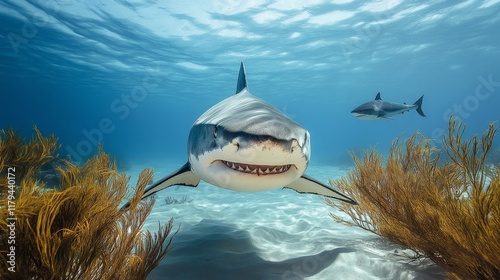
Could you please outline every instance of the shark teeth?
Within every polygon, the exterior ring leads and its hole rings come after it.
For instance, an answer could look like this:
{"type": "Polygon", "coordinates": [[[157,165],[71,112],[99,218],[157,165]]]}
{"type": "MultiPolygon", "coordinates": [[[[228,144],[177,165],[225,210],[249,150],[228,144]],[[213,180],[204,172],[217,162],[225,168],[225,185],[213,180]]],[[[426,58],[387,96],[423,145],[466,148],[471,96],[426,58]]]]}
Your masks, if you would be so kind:
{"type": "Polygon", "coordinates": [[[291,164],[285,165],[272,166],[264,165],[255,165],[238,163],[221,160],[221,162],[229,168],[233,169],[233,170],[245,173],[254,174],[259,176],[262,175],[278,174],[283,173],[287,171],[291,168],[291,164]]]}

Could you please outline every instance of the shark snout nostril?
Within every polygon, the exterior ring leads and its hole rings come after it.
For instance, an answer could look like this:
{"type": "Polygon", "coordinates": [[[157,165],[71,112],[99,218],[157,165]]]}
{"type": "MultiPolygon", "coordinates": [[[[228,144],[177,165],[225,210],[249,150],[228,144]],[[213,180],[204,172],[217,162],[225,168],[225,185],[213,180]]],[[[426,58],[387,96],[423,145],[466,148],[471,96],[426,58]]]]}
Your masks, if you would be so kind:
{"type": "Polygon", "coordinates": [[[295,139],[293,139],[290,147],[290,152],[293,153],[296,149],[300,148],[300,146],[299,142],[295,139]]]}
{"type": "Polygon", "coordinates": [[[238,139],[234,139],[231,141],[231,145],[232,144],[238,148],[239,150],[240,146],[240,143],[238,139]]]}

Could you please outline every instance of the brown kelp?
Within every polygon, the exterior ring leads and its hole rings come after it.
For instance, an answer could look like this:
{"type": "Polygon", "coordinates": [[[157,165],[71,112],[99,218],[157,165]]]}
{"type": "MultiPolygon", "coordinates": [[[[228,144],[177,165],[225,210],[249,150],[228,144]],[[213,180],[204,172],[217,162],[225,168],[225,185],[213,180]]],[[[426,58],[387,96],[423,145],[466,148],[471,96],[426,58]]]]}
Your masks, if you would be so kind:
{"type": "Polygon", "coordinates": [[[172,219],[164,226],[160,226],[156,234],[141,231],[145,221],[152,208],[154,201],[140,202],[140,197],[148,182],[152,179],[153,173],[150,168],[141,172],[127,211],[119,210],[119,206],[127,194],[128,177],[118,172],[115,163],[101,150],[80,167],[66,161],[64,167],[57,168],[61,175],[60,186],[54,189],[45,188],[44,182],[36,178],[37,172],[43,164],[58,156],[54,154],[58,147],[56,136],[43,137],[35,126],[35,133],[30,142],[25,144],[22,138],[16,135],[12,129],[0,132],[0,168],[1,172],[0,185],[0,279],[144,279],[167,253],[171,238],[164,244],[172,228],[172,219]]]}
{"type": "Polygon", "coordinates": [[[413,250],[417,254],[412,258],[427,257],[448,271],[447,276],[453,279],[500,279],[500,169],[485,163],[492,146],[497,130],[492,123],[480,139],[476,136],[467,140],[463,138],[465,126],[454,119],[450,119],[448,133],[443,139],[443,148],[451,160],[443,165],[438,165],[441,151],[432,146],[429,140],[417,133],[402,143],[398,140],[394,141],[385,163],[382,155],[373,149],[365,152],[363,159],[353,156],[356,166],[346,177],[329,182],[358,202],[360,206],[354,206],[347,204],[335,204],[330,200],[325,200],[329,205],[347,214],[351,219],[346,219],[331,213],[334,219],[345,224],[358,226],[413,250]]]}

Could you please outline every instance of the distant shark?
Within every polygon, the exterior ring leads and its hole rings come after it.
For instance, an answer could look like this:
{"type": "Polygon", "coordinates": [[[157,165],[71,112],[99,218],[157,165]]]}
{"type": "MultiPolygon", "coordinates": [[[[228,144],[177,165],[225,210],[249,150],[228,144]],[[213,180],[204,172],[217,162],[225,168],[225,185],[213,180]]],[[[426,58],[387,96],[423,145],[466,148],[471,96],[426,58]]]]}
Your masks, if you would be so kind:
{"type": "Polygon", "coordinates": [[[383,101],[380,96],[380,91],[376,96],[375,100],[365,103],[352,110],[351,114],[360,119],[367,120],[371,120],[390,119],[390,117],[399,114],[415,109],[422,117],[426,117],[421,108],[423,99],[423,95],[412,105],[405,104],[401,104],[383,101]]]}
{"type": "MultiPolygon", "coordinates": [[[[222,188],[239,191],[262,191],[284,187],[292,189],[300,193],[308,193],[321,195],[353,204],[357,204],[354,200],[326,185],[304,174],[310,160],[310,136],[307,130],[271,105],[251,94],[248,89],[245,68],[243,63],[241,63],[237,85],[236,94],[223,100],[209,109],[196,120],[190,131],[188,139],[188,161],[177,171],[154,183],[146,189],[141,199],[146,198],[161,190],[174,185],[183,185],[196,187],[201,180],[222,188]]],[[[128,202],[123,208],[129,207],[128,202]]]]}

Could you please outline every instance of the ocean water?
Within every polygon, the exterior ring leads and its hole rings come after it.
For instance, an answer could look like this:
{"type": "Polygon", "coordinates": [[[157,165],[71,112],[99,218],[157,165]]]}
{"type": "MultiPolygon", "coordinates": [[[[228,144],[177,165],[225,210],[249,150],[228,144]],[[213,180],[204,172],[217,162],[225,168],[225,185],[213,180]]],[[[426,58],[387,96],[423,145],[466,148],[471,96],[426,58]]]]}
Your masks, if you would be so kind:
{"type": "MultiPolygon", "coordinates": [[[[191,125],[208,108],[234,93],[240,62],[245,62],[250,91],[276,107],[308,129],[311,135],[312,157],[307,173],[323,181],[344,175],[352,163],[347,153],[373,147],[385,154],[396,137],[406,138],[418,130],[438,146],[452,114],[467,125],[467,136],[483,132],[488,124],[499,120],[500,88],[500,0],[443,1],[421,2],[399,0],[365,1],[336,0],[330,1],[182,1],[50,1],[0,0],[0,99],[0,130],[10,126],[29,138],[34,124],[45,134],[55,134],[63,145],[58,153],[80,163],[97,151],[98,145],[117,158],[134,180],[142,168],[155,167],[155,178],[163,177],[186,163],[186,141],[191,125]],[[422,95],[425,118],[412,111],[379,121],[362,121],[349,114],[357,105],[374,99],[378,91],[386,101],[411,104],[422,95]]],[[[329,209],[317,195],[301,195],[287,189],[256,193],[236,193],[202,183],[197,188],[173,187],[159,193],[154,210],[148,219],[147,228],[156,229],[158,221],[165,222],[173,216],[180,230],[172,242],[173,249],[150,277],[157,280],[170,275],[174,279],[245,279],[443,279],[442,271],[431,265],[418,266],[405,263],[393,253],[402,250],[367,232],[335,223],[328,215],[329,209]],[[190,198],[183,203],[163,206],[165,197],[190,198]]]]}
{"type": "MultiPolygon", "coordinates": [[[[357,228],[348,227],[335,222],[327,213],[334,212],[338,215],[342,215],[325,204],[317,195],[299,195],[294,191],[286,189],[252,193],[241,193],[218,188],[203,182],[196,189],[185,187],[173,187],[167,191],[158,193],[153,211],[148,218],[145,227],[153,232],[158,230],[158,222],[174,218],[174,230],[180,229],[173,239],[171,252],[150,275],[149,279],[275,279],[283,280],[316,279],[444,279],[444,272],[429,261],[422,263],[409,263],[401,255],[413,253],[390,243],[382,238],[357,228]]],[[[322,181],[338,178],[346,173],[346,169],[325,165],[314,165],[309,167],[308,174],[322,181]]],[[[157,173],[168,172],[177,166],[175,162],[164,161],[158,163],[157,173]]],[[[133,166],[136,175],[141,167],[133,166]]],[[[137,178],[131,178],[132,184],[137,178]]]]}

